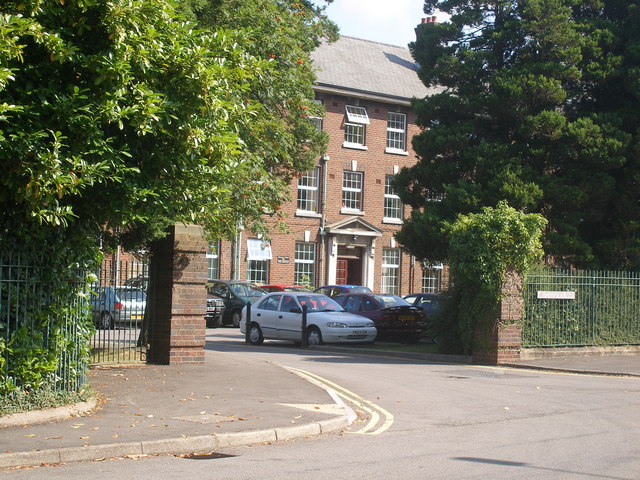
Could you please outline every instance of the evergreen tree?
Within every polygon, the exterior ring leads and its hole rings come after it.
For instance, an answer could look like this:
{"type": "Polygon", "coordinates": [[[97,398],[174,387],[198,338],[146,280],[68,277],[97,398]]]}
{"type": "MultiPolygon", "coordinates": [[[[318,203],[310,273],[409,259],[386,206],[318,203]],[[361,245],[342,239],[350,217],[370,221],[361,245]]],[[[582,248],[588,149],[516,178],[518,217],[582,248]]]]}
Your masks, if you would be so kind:
{"type": "Polygon", "coordinates": [[[402,170],[395,180],[401,199],[415,209],[397,238],[416,256],[427,259],[446,259],[448,240],[446,227],[460,214],[473,213],[502,201],[526,213],[539,212],[549,221],[544,238],[545,253],[561,263],[582,266],[640,267],[637,217],[638,105],[637,71],[638,65],[638,1],[529,0],[525,1],[427,0],[424,13],[433,14],[436,9],[451,15],[449,22],[419,26],[417,41],[410,46],[415,59],[421,66],[419,75],[427,86],[439,86],[442,92],[414,103],[418,122],[425,130],[412,141],[420,160],[415,166],[402,170]]]}

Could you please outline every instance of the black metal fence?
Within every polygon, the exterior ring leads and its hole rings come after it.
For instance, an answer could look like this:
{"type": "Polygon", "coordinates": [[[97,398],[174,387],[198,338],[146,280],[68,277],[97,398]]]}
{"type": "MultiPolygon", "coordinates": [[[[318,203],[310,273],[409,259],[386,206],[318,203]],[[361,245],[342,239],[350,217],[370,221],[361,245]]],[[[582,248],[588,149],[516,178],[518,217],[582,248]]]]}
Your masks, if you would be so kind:
{"type": "Polygon", "coordinates": [[[87,363],[97,364],[142,362],[146,360],[149,314],[146,303],[148,271],[147,264],[136,260],[118,261],[105,261],[97,273],[85,268],[70,268],[63,272],[55,271],[45,259],[9,252],[0,254],[0,397],[15,391],[48,388],[56,391],[77,392],[85,385],[87,363]]]}
{"type": "Polygon", "coordinates": [[[62,275],[55,275],[45,259],[25,255],[18,252],[3,252],[0,256],[0,396],[19,390],[27,391],[46,387],[55,391],[78,391],[85,383],[86,358],[88,349],[87,340],[92,331],[87,321],[88,297],[86,291],[88,270],[80,268],[71,268],[62,275]]]}
{"type": "Polygon", "coordinates": [[[119,260],[113,259],[104,261],[97,275],[97,280],[91,287],[90,301],[91,317],[96,329],[91,339],[91,363],[96,364],[127,363],[144,362],[146,358],[149,327],[149,314],[147,304],[148,277],[149,273],[147,263],[136,260],[119,260]]]}

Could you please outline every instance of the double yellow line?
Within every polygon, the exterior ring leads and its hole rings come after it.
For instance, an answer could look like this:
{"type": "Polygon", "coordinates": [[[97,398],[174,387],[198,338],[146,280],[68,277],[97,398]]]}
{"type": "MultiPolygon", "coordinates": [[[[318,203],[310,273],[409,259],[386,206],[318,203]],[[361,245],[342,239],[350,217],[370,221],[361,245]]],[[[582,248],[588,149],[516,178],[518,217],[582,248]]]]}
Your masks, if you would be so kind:
{"type": "Polygon", "coordinates": [[[290,367],[285,367],[290,371],[315,384],[326,390],[331,394],[332,392],[345,401],[368,413],[370,418],[366,425],[360,429],[349,433],[361,434],[378,435],[390,428],[394,420],[393,414],[376,404],[337,384],[315,374],[305,371],[290,367]]]}

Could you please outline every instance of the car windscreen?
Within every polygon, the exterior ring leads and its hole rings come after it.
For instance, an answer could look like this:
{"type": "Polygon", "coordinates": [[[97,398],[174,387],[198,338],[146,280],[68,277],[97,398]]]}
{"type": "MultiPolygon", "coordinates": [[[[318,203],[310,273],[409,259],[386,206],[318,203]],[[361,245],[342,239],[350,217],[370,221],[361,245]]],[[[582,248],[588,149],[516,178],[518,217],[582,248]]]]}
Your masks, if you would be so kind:
{"type": "Polygon", "coordinates": [[[408,302],[400,297],[393,295],[375,295],[375,299],[385,308],[400,306],[405,306],[410,305],[408,302]]]}
{"type": "Polygon", "coordinates": [[[342,307],[332,299],[324,295],[298,295],[297,299],[301,306],[306,305],[309,313],[317,312],[336,311],[345,311],[342,307]]]}

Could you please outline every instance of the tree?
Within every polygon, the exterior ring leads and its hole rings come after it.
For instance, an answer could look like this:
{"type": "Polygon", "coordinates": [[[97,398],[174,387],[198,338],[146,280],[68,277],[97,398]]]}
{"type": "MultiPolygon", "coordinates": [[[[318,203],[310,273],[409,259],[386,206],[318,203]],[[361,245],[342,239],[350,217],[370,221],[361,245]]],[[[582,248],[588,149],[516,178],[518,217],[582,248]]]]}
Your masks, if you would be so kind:
{"type": "MultiPolygon", "coordinates": [[[[285,198],[289,176],[310,167],[310,159],[321,153],[325,139],[316,133],[300,101],[300,92],[309,93],[312,79],[309,67],[296,76],[291,70],[287,82],[268,83],[280,66],[269,57],[253,55],[247,46],[261,43],[263,33],[240,28],[199,29],[180,18],[169,1],[161,0],[114,2],[103,0],[35,0],[30,2],[6,1],[0,9],[3,15],[0,89],[0,163],[3,167],[1,203],[3,226],[31,224],[37,232],[47,225],[71,232],[76,229],[95,236],[103,226],[120,226],[131,246],[159,235],[167,225],[180,221],[202,224],[220,236],[231,236],[240,217],[258,228],[265,211],[275,212],[285,198]]],[[[311,40],[323,30],[309,27],[311,40]]],[[[305,19],[311,19],[320,12],[314,9],[305,19]]]]}
{"type": "MultiPolygon", "coordinates": [[[[241,221],[256,230],[264,229],[263,214],[276,212],[285,199],[290,176],[311,167],[311,160],[321,154],[326,139],[316,132],[307,115],[312,74],[302,55],[293,63],[299,67],[283,68],[287,61],[260,54],[257,45],[279,45],[268,31],[252,30],[223,21],[211,29],[199,28],[179,14],[172,0],[6,0],[0,7],[0,264],[7,253],[17,251],[32,262],[25,267],[31,284],[46,285],[44,298],[67,298],[78,293],[65,288],[65,280],[77,280],[71,266],[94,266],[100,260],[98,238],[116,231],[124,247],[135,248],[163,235],[167,226],[180,222],[203,224],[213,236],[232,236],[241,221]],[[46,269],[31,268],[35,263],[45,263],[46,269]]],[[[63,339],[64,349],[75,343],[87,346],[91,331],[88,321],[81,322],[74,338],[64,338],[62,327],[68,318],[84,318],[70,316],[72,306],[46,305],[42,297],[27,299],[28,315],[10,309],[16,292],[0,287],[0,394],[20,387],[39,388],[51,374],[61,354],[51,339],[63,339]]],[[[318,9],[277,2],[283,12],[302,12],[304,17],[291,40],[301,39],[307,25],[304,47],[291,54],[303,54],[328,25],[318,9]]],[[[80,375],[84,358],[74,366],[80,375]]]]}
{"type": "Polygon", "coordinates": [[[539,212],[549,221],[543,241],[546,254],[554,257],[557,262],[581,266],[639,267],[637,170],[638,120],[638,90],[631,73],[638,69],[638,2],[561,0],[497,1],[453,0],[426,0],[425,12],[432,15],[436,8],[451,15],[450,22],[422,25],[410,49],[421,67],[419,74],[425,85],[442,87],[440,93],[414,103],[418,122],[425,130],[412,141],[420,160],[414,167],[402,170],[395,180],[400,198],[415,209],[397,238],[418,258],[446,259],[449,234],[442,226],[459,214],[473,213],[503,201],[523,212],[539,212]],[[623,96],[614,100],[616,90],[623,96]]]}

